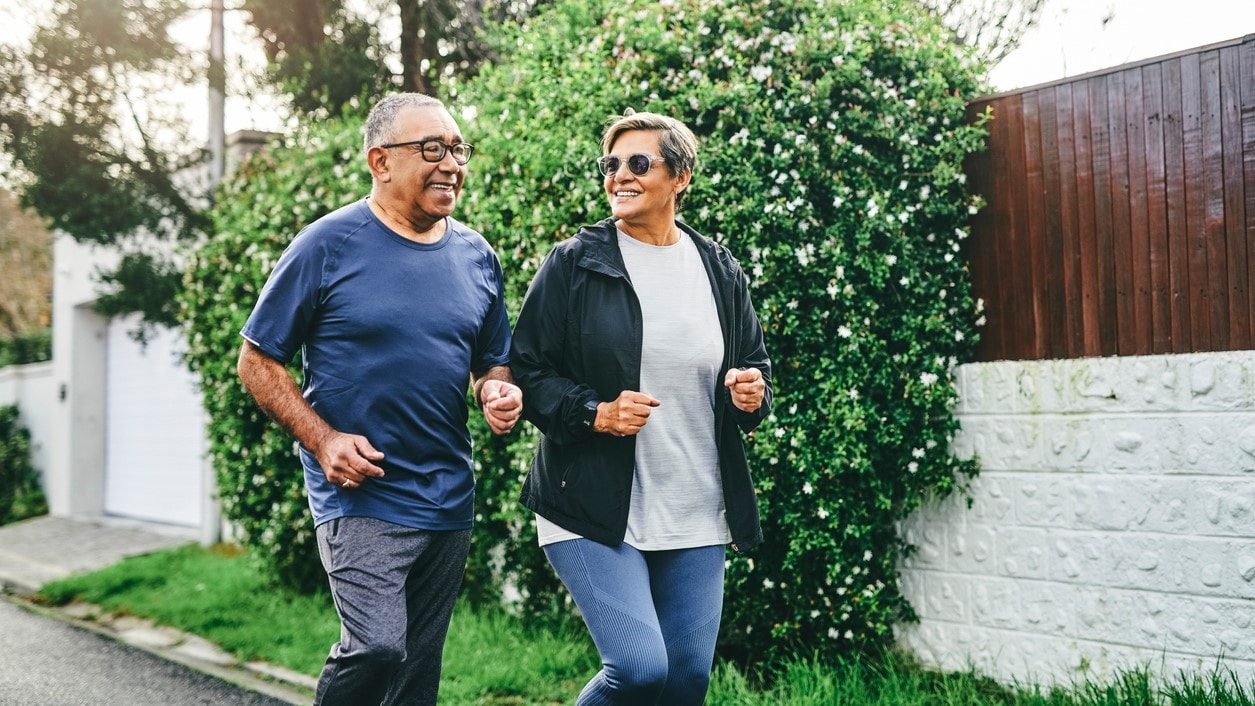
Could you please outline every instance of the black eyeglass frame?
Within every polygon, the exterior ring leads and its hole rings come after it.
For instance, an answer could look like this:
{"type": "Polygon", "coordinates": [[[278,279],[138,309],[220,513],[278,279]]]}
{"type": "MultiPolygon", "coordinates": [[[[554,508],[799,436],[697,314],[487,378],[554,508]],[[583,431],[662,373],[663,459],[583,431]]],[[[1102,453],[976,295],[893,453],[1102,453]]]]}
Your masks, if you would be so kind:
{"type": "Polygon", "coordinates": [[[597,159],[597,165],[600,172],[606,177],[613,177],[623,165],[626,165],[631,173],[637,176],[643,176],[648,173],[654,163],[668,161],[663,157],[656,156],[643,153],[636,153],[623,157],[615,155],[607,155],[597,159]],[[641,159],[648,160],[643,168],[639,169],[633,165],[634,160],[638,166],[641,159]],[[613,161],[613,169],[611,167],[613,161]]]}
{"type": "Polygon", "coordinates": [[[380,145],[382,149],[417,146],[421,149],[417,151],[424,160],[430,163],[437,163],[444,159],[446,155],[452,153],[455,162],[459,165],[466,165],[474,154],[474,145],[464,142],[449,144],[438,138],[426,139],[380,145]],[[427,146],[433,143],[440,146],[439,156],[433,159],[427,153],[427,146]],[[464,147],[466,153],[464,159],[459,160],[456,150],[464,147]]]}

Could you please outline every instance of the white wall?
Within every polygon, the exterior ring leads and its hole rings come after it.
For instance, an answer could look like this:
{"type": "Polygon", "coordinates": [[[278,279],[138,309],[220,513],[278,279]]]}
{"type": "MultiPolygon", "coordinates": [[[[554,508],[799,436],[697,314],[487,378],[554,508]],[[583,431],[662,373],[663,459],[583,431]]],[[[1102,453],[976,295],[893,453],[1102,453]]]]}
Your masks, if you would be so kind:
{"type": "Polygon", "coordinates": [[[955,448],[965,458],[977,454],[982,470],[970,489],[974,501],[970,510],[959,497],[930,505],[903,528],[920,553],[903,566],[903,589],[922,622],[901,628],[898,640],[927,664],[946,669],[974,669],[1003,681],[1070,684],[1079,677],[1103,679],[1140,664],[1169,679],[1181,671],[1208,673],[1220,658],[1249,684],[1255,677],[1255,351],[1233,353],[973,364],[958,369],[960,435],[955,448]]]}
{"type": "Polygon", "coordinates": [[[50,455],[49,442],[55,420],[56,392],[51,361],[21,365],[0,367],[0,406],[17,404],[19,408],[20,422],[31,434],[31,459],[33,467],[42,474],[50,467],[50,455]]]}

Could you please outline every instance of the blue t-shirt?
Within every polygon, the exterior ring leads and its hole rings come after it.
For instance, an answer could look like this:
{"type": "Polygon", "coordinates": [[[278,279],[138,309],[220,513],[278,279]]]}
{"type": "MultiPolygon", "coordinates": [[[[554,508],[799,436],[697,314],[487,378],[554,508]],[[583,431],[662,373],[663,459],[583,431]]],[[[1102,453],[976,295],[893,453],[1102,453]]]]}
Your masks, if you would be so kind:
{"type": "Polygon", "coordinates": [[[362,200],[339,209],[303,229],[282,254],[241,333],[270,357],[287,363],[299,349],[303,353],[304,397],[321,417],[337,431],[365,436],[386,457],[378,464],[387,474],[382,478],[368,478],[359,488],[348,490],[329,484],[315,457],[305,447],[299,451],[315,525],[341,516],[366,516],[414,528],[433,530],[467,529],[472,526],[474,485],[466,397],[470,374],[508,363],[510,336],[500,263],[485,238],[450,217],[442,240],[428,245],[402,238],[384,225],[362,200]]]}

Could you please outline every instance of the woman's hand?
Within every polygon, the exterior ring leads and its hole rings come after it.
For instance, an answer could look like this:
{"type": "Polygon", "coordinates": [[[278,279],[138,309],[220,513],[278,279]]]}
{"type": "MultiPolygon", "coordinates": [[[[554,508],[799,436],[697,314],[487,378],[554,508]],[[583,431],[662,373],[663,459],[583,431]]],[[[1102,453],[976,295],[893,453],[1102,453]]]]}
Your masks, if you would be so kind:
{"type": "Polygon", "coordinates": [[[647,393],[625,390],[613,401],[599,403],[593,426],[594,431],[607,433],[620,437],[638,434],[648,421],[652,408],[660,406],[661,402],[647,393]]]}
{"type": "Polygon", "coordinates": [[[743,369],[731,369],[725,374],[724,385],[730,390],[732,403],[743,412],[751,413],[757,410],[762,404],[764,398],[765,386],[761,370],[754,368],[747,368],[743,369]]]}

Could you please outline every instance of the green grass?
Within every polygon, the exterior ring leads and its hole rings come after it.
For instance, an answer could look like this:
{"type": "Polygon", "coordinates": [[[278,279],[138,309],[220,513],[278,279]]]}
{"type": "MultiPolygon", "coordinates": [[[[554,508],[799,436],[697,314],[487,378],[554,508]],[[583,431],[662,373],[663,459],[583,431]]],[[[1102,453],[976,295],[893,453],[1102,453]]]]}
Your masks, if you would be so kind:
{"type": "MultiPolygon", "coordinates": [[[[77,600],[100,606],[104,611],[142,616],[205,638],[244,660],[258,659],[316,676],[330,645],[339,637],[338,621],[327,596],[294,596],[270,587],[238,551],[189,547],[131,558],[109,568],[44,585],[38,599],[58,605],[77,600]]],[[[852,659],[833,665],[800,658],[778,668],[770,675],[745,673],[726,663],[717,664],[706,704],[731,706],[1255,706],[1255,685],[1239,683],[1219,662],[1209,675],[1181,675],[1165,685],[1146,671],[1127,672],[1110,682],[1080,681],[1064,688],[1049,689],[1026,684],[1012,690],[971,672],[941,673],[921,668],[903,655],[894,654],[878,659],[852,659]]],[[[477,612],[460,605],[455,613],[445,651],[441,702],[461,706],[555,706],[572,703],[583,684],[600,666],[590,640],[580,624],[528,625],[502,612],[477,612]]]]}

